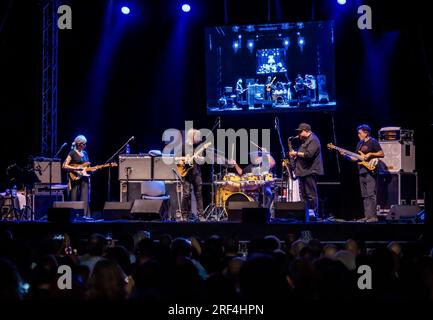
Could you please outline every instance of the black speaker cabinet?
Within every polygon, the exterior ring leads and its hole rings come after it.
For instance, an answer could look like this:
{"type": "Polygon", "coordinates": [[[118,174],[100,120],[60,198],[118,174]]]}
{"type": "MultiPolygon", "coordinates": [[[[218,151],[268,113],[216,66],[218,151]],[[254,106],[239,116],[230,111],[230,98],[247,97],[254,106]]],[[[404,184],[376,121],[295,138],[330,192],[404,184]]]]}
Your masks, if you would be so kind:
{"type": "Polygon", "coordinates": [[[270,219],[270,212],[268,208],[261,208],[263,207],[255,208],[244,208],[246,207],[242,208],[242,223],[263,224],[269,223],[270,219]]]}
{"type": "Polygon", "coordinates": [[[277,219],[293,220],[302,221],[306,222],[306,207],[305,202],[299,201],[301,202],[278,202],[275,204],[274,213],[274,218],[277,219]]]}
{"type": "Polygon", "coordinates": [[[84,214],[86,203],[82,201],[58,201],[53,203],[53,208],[60,208],[71,209],[71,213],[73,217],[80,217],[84,216],[84,214]]]}
{"type": "Polygon", "coordinates": [[[133,203],[132,201],[130,202],[105,202],[103,210],[103,217],[101,217],[105,220],[111,220],[126,219],[130,218],[130,214],[132,207],[133,203]]]}
{"type": "Polygon", "coordinates": [[[128,183],[125,181],[120,181],[120,201],[123,202],[133,201],[139,199],[141,199],[142,190],[142,181],[129,181],[128,183]]]}
{"type": "Polygon", "coordinates": [[[408,205],[415,204],[417,199],[417,173],[409,173],[399,172],[401,173],[380,174],[378,175],[377,192],[377,203],[381,210],[383,209],[388,210],[390,209],[392,205],[408,205]]]}
{"type": "Polygon", "coordinates": [[[228,217],[228,221],[237,222],[241,222],[242,220],[242,213],[244,208],[259,208],[260,206],[258,202],[242,201],[231,201],[233,202],[229,202],[227,211],[228,217]]]}
{"type": "Polygon", "coordinates": [[[33,210],[35,214],[34,218],[35,220],[39,220],[47,217],[48,210],[53,207],[54,202],[63,201],[64,199],[63,193],[52,192],[51,196],[48,194],[37,194],[33,196],[33,210]]]}
{"type": "Polygon", "coordinates": [[[144,200],[135,200],[132,207],[131,212],[131,218],[139,220],[160,220],[165,215],[164,208],[167,201],[161,200],[144,200]]]}

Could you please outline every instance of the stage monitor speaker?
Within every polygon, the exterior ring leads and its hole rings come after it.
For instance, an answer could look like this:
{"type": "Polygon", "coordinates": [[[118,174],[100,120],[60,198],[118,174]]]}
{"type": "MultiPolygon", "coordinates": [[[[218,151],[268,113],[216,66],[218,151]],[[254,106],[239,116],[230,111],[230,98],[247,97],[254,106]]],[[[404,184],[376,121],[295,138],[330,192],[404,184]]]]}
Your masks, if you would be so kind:
{"type": "Polygon", "coordinates": [[[270,212],[268,208],[261,208],[263,207],[255,208],[244,208],[246,207],[242,208],[242,223],[263,224],[269,223],[270,219],[270,212]]]}
{"type": "Polygon", "coordinates": [[[130,218],[130,213],[132,208],[133,202],[134,201],[129,201],[131,202],[105,202],[103,210],[103,214],[102,218],[105,220],[113,220],[126,219],[130,218]]]}
{"type": "Polygon", "coordinates": [[[139,220],[160,220],[164,215],[164,200],[144,200],[135,200],[132,207],[131,212],[131,218],[139,220]]]}
{"type": "Polygon", "coordinates": [[[385,219],[390,220],[412,220],[416,221],[422,219],[418,219],[419,215],[422,211],[420,207],[417,205],[392,205],[390,211],[385,219]]]}
{"type": "Polygon", "coordinates": [[[260,207],[258,202],[248,201],[233,201],[229,202],[227,211],[228,217],[228,221],[235,222],[241,222],[242,220],[242,210],[245,208],[258,208],[260,207]]]}
{"type": "Polygon", "coordinates": [[[59,224],[68,224],[72,222],[73,216],[73,209],[71,208],[49,208],[48,211],[48,221],[51,222],[59,224]]]}
{"type": "Polygon", "coordinates": [[[275,204],[274,213],[274,219],[293,220],[306,222],[306,207],[305,202],[301,201],[297,202],[278,202],[275,204]]]}
{"type": "Polygon", "coordinates": [[[85,206],[86,206],[85,202],[81,201],[57,201],[53,203],[53,208],[60,208],[71,209],[71,214],[75,217],[80,217],[84,216],[85,206]]]}

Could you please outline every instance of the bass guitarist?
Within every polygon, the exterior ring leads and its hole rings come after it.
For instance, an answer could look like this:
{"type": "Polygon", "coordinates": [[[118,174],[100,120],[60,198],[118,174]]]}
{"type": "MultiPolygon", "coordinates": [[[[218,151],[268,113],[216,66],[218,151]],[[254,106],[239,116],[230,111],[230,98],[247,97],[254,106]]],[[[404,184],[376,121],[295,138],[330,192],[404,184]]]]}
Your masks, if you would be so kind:
{"type": "MultiPolygon", "coordinates": [[[[359,170],[359,177],[362,199],[363,197],[364,216],[365,217],[357,221],[364,222],[377,222],[378,220],[376,213],[376,206],[377,202],[376,197],[376,172],[373,170],[369,170],[364,166],[358,166],[359,170]]],[[[380,145],[377,140],[371,137],[371,129],[368,125],[364,124],[357,127],[359,142],[356,148],[357,153],[361,152],[364,161],[369,161],[375,158],[384,158],[384,153],[380,145]]],[[[352,161],[360,161],[357,158],[347,154],[344,150],[339,150],[340,154],[352,161]]]]}
{"type": "MultiPolygon", "coordinates": [[[[84,135],[78,135],[74,140],[72,144],[72,149],[65,160],[62,166],[64,170],[76,172],[81,170],[81,171],[86,169],[82,165],[89,162],[89,158],[87,152],[85,151],[87,140],[84,135]]],[[[70,194],[70,201],[77,201],[79,200],[85,202],[84,216],[89,217],[90,215],[89,198],[89,194],[90,176],[84,176],[74,181],[70,178],[68,183],[70,194]]]]}

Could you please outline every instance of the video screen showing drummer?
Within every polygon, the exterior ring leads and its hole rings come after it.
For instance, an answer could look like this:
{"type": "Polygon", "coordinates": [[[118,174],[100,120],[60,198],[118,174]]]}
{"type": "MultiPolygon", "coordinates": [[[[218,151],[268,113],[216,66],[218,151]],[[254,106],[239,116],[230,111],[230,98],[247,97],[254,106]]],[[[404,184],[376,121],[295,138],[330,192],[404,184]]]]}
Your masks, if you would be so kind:
{"type": "Polygon", "coordinates": [[[262,148],[261,150],[250,153],[250,159],[251,163],[243,168],[234,160],[229,160],[228,163],[232,166],[228,170],[230,174],[237,174],[244,182],[242,185],[242,191],[258,201],[262,201],[265,207],[269,207],[271,205],[273,198],[273,192],[271,183],[266,183],[271,181],[276,163],[272,155],[268,152],[266,148],[262,148]],[[262,194],[265,198],[262,200],[262,194]]]}

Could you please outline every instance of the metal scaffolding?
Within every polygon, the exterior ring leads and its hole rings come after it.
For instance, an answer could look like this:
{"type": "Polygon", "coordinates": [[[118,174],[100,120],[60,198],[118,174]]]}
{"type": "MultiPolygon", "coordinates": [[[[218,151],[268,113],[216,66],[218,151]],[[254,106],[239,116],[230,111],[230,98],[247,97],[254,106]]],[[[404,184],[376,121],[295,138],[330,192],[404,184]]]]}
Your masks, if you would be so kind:
{"type": "Polygon", "coordinates": [[[58,37],[57,14],[57,9],[59,5],[59,0],[44,0],[42,3],[42,115],[41,119],[42,121],[41,128],[42,132],[41,137],[41,155],[52,157],[56,151],[57,147],[57,94],[58,60],[58,37]]]}

